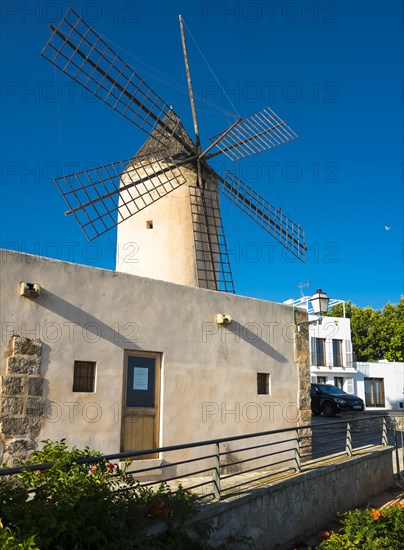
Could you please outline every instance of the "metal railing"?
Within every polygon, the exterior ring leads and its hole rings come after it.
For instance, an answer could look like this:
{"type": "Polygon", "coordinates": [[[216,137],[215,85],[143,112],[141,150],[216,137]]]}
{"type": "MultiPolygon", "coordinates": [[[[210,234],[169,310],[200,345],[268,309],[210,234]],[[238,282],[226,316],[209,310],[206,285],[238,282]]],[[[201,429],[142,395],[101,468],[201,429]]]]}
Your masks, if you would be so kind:
{"type": "MultiPolygon", "coordinates": [[[[164,480],[173,491],[180,487],[197,492],[202,501],[226,499],[237,494],[248,492],[264,485],[346,458],[365,452],[372,452],[389,444],[389,429],[386,415],[376,415],[343,420],[328,421],[322,418],[311,424],[307,425],[256,433],[138,451],[133,451],[81,458],[75,463],[92,465],[105,460],[132,461],[126,472],[131,475],[143,485],[151,487],[157,486],[164,480]],[[145,462],[145,458],[158,454],[159,459],[151,458],[145,462]]],[[[51,463],[0,469],[0,476],[15,475],[24,470],[45,470],[53,467],[51,463]]],[[[120,491],[133,490],[133,487],[121,487],[120,491]]]]}

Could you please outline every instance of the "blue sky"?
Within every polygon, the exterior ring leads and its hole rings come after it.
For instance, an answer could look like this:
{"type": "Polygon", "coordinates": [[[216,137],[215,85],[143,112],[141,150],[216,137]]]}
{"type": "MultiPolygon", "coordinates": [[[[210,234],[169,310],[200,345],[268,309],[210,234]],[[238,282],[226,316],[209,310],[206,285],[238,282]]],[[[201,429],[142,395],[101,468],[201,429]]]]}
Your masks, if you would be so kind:
{"type": "MultiPolygon", "coordinates": [[[[238,169],[240,177],[305,228],[308,250],[306,264],[294,260],[262,230],[223,197],[222,212],[237,294],[277,301],[300,296],[299,283],[311,282],[304,291],[310,294],[321,286],[331,297],[350,300],[358,305],[379,308],[389,301],[396,303],[404,292],[403,181],[403,3],[398,1],[231,2],[111,1],[73,2],[77,12],[113,45],[168,104],[172,105],[191,134],[192,126],[177,17],[181,13],[198,46],[187,34],[189,54],[203,144],[234,121],[235,111],[244,118],[270,105],[297,133],[300,139],[241,162],[238,169]]],[[[73,218],[64,216],[65,203],[52,181],[52,177],[131,157],[144,142],[144,134],[100,102],[89,97],[39,55],[50,34],[48,23],[57,23],[71,4],[61,0],[26,2],[2,0],[1,7],[1,171],[1,246],[113,270],[117,235],[112,231],[90,244],[73,218]]]]}

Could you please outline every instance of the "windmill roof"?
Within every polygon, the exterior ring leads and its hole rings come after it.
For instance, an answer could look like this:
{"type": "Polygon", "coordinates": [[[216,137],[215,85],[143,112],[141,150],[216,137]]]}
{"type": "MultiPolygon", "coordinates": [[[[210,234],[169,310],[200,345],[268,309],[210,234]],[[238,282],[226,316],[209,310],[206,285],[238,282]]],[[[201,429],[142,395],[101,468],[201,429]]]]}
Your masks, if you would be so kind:
{"type": "MultiPolygon", "coordinates": [[[[174,157],[183,155],[184,153],[189,155],[187,149],[173,135],[172,137],[167,133],[166,137],[161,133],[163,132],[154,130],[150,136],[145,142],[135,155],[134,159],[145,156],[152,155],[157,152],[161,152],[170,156],[174,157]]],[[[174,130],[176,125],[176,134],[193,149],[195,149],[195,144],[180,121],[180,117],[172,110],[170,114],[163,119],[163,123],[167,125],[170,129],[174,130]]]]}

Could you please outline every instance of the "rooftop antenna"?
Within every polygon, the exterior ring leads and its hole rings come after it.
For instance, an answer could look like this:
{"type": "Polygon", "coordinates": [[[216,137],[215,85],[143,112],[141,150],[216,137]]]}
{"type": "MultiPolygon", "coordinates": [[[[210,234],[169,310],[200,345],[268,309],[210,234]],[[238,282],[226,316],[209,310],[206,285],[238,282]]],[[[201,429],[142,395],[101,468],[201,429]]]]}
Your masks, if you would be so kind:
{"type": "Polygon", "coordinates": [[[119,114],[147,134],[149,138],[135,157],[58,178],[54,180],[68,205],[67,215],[73,214],[89,240],[94,239],[153,205],[185,185],[189,188],[189,202],[191,213],[195,258],[190,259],[197,267],[197,286],[234,293],[234,286],[220,212],[219,191],[300,260],[304,261],[307,248],[302,228],[286,216],[228,169],[223,174],[216,173],[208,163],[209,159],[222,154],[234,162],[293,140],[299,137],[277,114],[267,107],[247,118],[240,118],[225,130],[210,138],[211,144],[202,150],[184,32],[183,21],[180,15],[180,28],[195,136],[195,142],[190,138],[174,110],[71,8],[57,26],[50,25],[52,34],[41,54],[54,65],[119,114]],[[196,174],[196,186],[190,179],[190,173],[196,174]]]}
{"type": "Polygon", "coordinates": [[[299,283],[296,287],[300,289],[300,294],[301,298],[304,297],[303,288],[307,288],[310,287],[310,281],[307,280],[307,281],[299,283]]]}

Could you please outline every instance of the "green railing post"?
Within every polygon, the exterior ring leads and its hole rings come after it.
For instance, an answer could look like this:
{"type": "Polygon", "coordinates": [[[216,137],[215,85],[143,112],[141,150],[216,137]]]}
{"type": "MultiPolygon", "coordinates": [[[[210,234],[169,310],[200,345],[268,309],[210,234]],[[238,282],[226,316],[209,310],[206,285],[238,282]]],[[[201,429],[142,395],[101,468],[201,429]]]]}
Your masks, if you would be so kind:
{"type": "Polygon", "coordinates": [[[346,435],[346,440],[345,451],[348,456],[352,456],[352,440],[351,427],[349,422],[347,422],[346,435]]]}
{"type": "Polygon", "coordinates": [[[296,472],[300,473],[301,471],[301,462],[300,449],[299,430],[296,430],[295,447],[295,456],[296,468],[296,472]]]}
{"type": "Polygon", "coordinates": [[[215,443],[215,453],[213,469],[213,488],[214,500],[220,500],[221,493],[220,480],[220,443],[215,443]]]}
{"type": "Polygon", "coordinates": [[[383,446],[387,446],[388,444],[387,423],[386,418],[387,417],[383,417],[382,422],[383,422],[382,427],[382,444],[383,446]]]}

